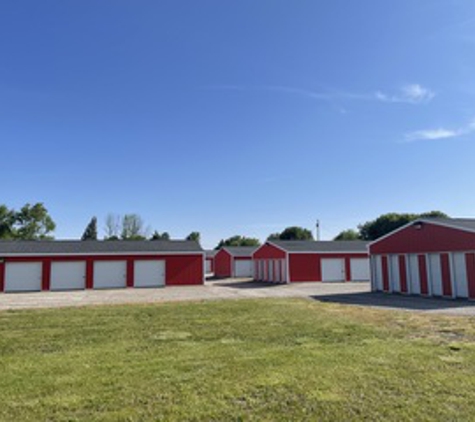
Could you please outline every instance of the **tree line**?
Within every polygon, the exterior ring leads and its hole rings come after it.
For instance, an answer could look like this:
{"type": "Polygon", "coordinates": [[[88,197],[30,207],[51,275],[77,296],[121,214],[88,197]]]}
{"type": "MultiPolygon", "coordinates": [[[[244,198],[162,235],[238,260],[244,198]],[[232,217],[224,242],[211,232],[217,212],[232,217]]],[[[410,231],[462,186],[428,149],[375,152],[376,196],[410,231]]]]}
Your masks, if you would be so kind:
{"type": "MultiPolygon", "coordinates": [[[[27,203],[17,211],[4,205],[0,205],[0,239],[13,240],[29,240],[54,239],[53,235],[56,225],[43,203],[31,204],[27,203]]],[[[343,230],[333,240],[359,240],[372,241],[410,222],[420,218],[448,218],[448,215],[440,211],[432,211],[418,214],[414,213],[389,213],[381,215],[375,219],[358,225],[356,229],[343,230]]],[[[104,232],[104,240],[112,241],[117,240],[169,240],[171,235],[167,232],[152,231],[150,227],[146,225],[140,215],[133,213],[122,216],[110,213],[105,217],[104,232]]],[[[306,228],[295,226],[285,228],[282,232],[273,233],[268,236],[267,240],[314,240],[312,232],[306,228]]],[[[225,246],[259,246],[261,243],[259,239],[240,235],[236,235],[219,241],[215,249],[225,246]]],[[[97,217],[93,216],[81,236],[81,240],[99,240],[97,217]]],[[[200,241],[200,234],[197,230],[187,235],[186,240],[200,241]]]]}
{"type": "Polygon", "coordinates": [[[384,214],[371,221],[368,221],[357,226],[357,229],[348,229],[341,232],[333,239],[335,240],[363,240],[370,241],[375,240],[407,224],[420,218],[449,218],[448,215],[440,211],[431,211],[419,214],[413,213],[390,213],[384,214]]]}

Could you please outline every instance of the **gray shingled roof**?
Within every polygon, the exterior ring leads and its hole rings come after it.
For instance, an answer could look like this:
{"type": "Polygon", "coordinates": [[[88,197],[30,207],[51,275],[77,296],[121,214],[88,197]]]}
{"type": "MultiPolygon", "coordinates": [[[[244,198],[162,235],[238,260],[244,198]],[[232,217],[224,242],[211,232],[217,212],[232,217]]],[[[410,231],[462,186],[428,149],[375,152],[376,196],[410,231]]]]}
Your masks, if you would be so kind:
{"type": "Polygon", "coordinates": [[[183,252],[204,252],[198,242],[194,241],[175,240],[165,241],[95,241],[91,240],[87,241],[71,240],[51,240],[45,241],[33,240],[31,241],[0,241],[0,258],[2,255],[43,254],[87,254],[118,253],[123,254],[156,253],[170,252],[174,253],[183,252]]]}
{"type": "Polygon", "coordinates": [[[224,249],[228,252],[234,257],[252,257],[253,253],[259,248],[257,247],[252,247],[244,246],[236,247],[226,246],[222,248],[224,249]]]}
{"type": "Polygon", "coordinates": [[[204,251],[206,252],[206,257],[209,258],[214,258],[215,256],[219,251],[217,250],[208,250],[204,251]]]}
{"type": "Polygon", "coordinates": [[[339,252],[353,252],[357,253],[362,252],[367,252],[367,248],[368,242],[364,241],[311,241],[289,240],[285,241],[281,240],[272,240],[268,242],[273,244],[288,252],[321,252],[325,253],[332,252],[338,253],[339,252]]]}
{"type": "Polygon", "coordinates": [[[426,218],[428,219],[423,218],[416,221],[423,221],[428,223],[432,223],[439,224],[455,228],[460,229],[475,231],[475,219],[465,218],[426,218]]]}

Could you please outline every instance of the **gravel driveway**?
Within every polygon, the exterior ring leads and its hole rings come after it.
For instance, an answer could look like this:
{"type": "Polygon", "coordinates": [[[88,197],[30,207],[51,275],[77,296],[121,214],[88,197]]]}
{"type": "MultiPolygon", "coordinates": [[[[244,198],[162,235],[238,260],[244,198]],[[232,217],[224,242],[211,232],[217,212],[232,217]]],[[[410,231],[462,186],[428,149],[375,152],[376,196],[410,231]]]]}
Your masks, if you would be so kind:
{"type": "Polygon", "coordinates": [[[460,300],[451,300],[371,293],[369,283],[297,283],[283,285],[253,282],[247,279],[210,280],[203,286],[180,286],[157,289],[80,290],[82,291],[21,293],[0,294],[0,310],[64,307],[94,305],[146,303],[247,298],[270,298],[303,297],[320,301],[360,306],[365,306],[433,313],[442,313],[475,316],[475,302],[460,300]]]}

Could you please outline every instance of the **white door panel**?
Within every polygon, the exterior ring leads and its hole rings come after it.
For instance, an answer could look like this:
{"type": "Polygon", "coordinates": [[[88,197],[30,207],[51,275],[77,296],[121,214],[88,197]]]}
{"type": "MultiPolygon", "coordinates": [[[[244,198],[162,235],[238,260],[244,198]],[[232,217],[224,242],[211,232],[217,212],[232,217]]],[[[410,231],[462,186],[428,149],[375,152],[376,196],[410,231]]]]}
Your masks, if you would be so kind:
{"type": "Polygon", "coordinates": [[[440,258],[440,254],[429,254],[429,272],[430,276],[429,277],[431,289],[431,294],[435,296],[442,296],[442,279],[440,258]]]}
{"type": "Polygon", "coordinates": [[[464,298],[468,298],[468,284],[467,271],[466,266],[465,253],[453,253],[452,258],[455,292],[456,297],[464,298]]]}
{"type": "Polygon", "coordinates": [[[368,281],[370,278],[370,269],[369,258],[350,258],[351,277],[352,281],[368,281]]]}
{"type": "Polygon", "coordinates": [[[390,285],[390,289],[391,291],[400,293],[401,292],[400,283],[399,266],[398,257],[397,255],[391,255],[388,260],[389,262],[389,271],[390,285]]]}
{"type": "Polygon", "coordinates": [[[239,278],[248,277],[252,277],[253,273],[253,262],[250,258],[249,260],[235,260],[234,263],[235,270],[234,271],[234,277],[239,278]]]}
{"type": "Polygon", "coordinates": [[[138,260],[134,262],[134,287],[160,287],[165,285],[165,260],[138,260]]]}
{"type": "Polygon", "coordinates": [[[5,292],[12,292],[41,291],[42,285],[42,263],[38,262],[31,263],[6,263],[5,268],[5,292]]]}
{"type": "Polygon", "coordinates": [[[82,261],[76,261],[74,262],[53,262],[51,266],[51,277],[50,290],[70,290],[85,289],[86,262],[82,261]]]}
{"type": "Polygon", "coordinates": [[[421,293],[420,283],[419,268],[418,255],[414,254],[410,254],[406,260],[407,270],[407,275],[409,291],[410,294],[420,295],[421,293]]]}
{"type": "Polygon", "coordinates": [[[329,282],[341,282],[345,281],[345,270],[344,259],[336,258],[323,258],[321,261],[322,281],[329,282]]]}
{"type": "Polygon", "coordinates": [[[126,261],[95,261],[94,264],[94,289],[120,288],[126,287],[126,261]]]}

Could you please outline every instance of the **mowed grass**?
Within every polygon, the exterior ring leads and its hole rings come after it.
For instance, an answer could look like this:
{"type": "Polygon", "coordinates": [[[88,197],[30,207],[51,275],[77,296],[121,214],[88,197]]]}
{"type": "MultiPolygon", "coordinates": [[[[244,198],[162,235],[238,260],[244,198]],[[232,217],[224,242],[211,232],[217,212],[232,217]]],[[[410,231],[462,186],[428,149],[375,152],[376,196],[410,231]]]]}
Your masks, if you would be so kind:
{"type": "Polygon", "coordinates": [[[435,316],[324,304],[304,299],[270,299],[266,300],[213,301],[205,302],[0,312],[0,419],[8,421],[141,420],[189,420],[222,421],[259,420],[278,421],[301,420],[345,421],[358,420],[475,420],[475,335],[474,318],[435,316]]]}

